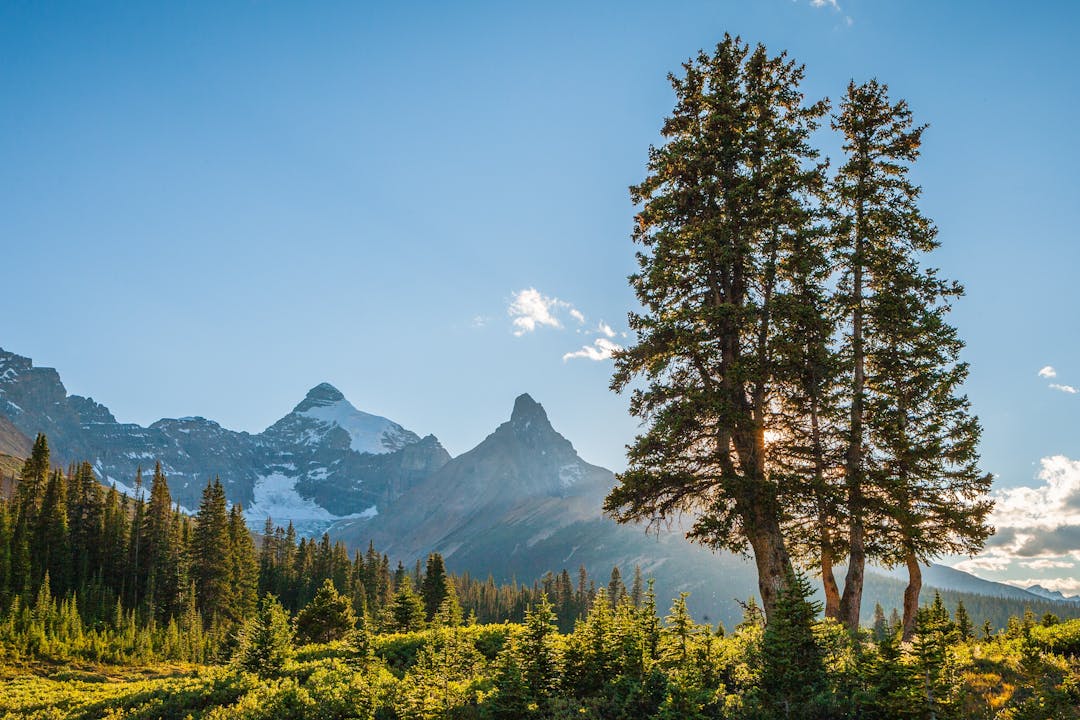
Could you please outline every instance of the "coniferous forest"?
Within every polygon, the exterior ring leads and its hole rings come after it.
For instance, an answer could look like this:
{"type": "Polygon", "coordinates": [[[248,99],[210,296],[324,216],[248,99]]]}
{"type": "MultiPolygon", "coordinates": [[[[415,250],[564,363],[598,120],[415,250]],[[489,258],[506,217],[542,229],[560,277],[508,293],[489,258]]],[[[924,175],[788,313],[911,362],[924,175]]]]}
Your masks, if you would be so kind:
{"type": "Polygon", "coordinates": [[[964,289],[926,264],[938,244],[936,228],[919,208],[920,189],[910,178],[925,129],[882,82],[852,83],[836,107],[803,98],[803,66],[729,36],[671,77],[677,105],[662,127],[665,144],[650,149],[646,179],[632,189],[639,270],[629,279],[642,307],[629,318],[636,343],[614,352],[613,390],[630,392],[630,410],[644,426],[602,509],[618,522],[662,523],[690,514],[689,537],[709,547],[746,553],[756,564],[760,600],[746,599],[741,622],[729,628],[692,617],[685,596],[661,599],[639,569],[566,569],[520,584],[451,573],[437,552],[408,568],[369,544],[366,550],[304,536],[269,519],[254,532],[217,479],[208,480],[194,515],[179,510],[160,465],[133,479],[134,496],[103,486],[90,462],[55,468],[43,433],[0,497],[0,718],[383,719],[448,718],[989,719],[1080,718],[1080,620],[1059,617],[1038,604],[1016,607],[953,593],[923,596],[920,564],[942,555],[976,554],[991,535],[990,475],[979,468],[980,424],[962,390],[969,370],[947,313],[964,289]],[[872,625],[859,625],[871,562],[907,570],[906,592],[899,608],[876,607],[872,625]],[[833,169],[812,141],[827,125],[843,147],[833,169]]]}

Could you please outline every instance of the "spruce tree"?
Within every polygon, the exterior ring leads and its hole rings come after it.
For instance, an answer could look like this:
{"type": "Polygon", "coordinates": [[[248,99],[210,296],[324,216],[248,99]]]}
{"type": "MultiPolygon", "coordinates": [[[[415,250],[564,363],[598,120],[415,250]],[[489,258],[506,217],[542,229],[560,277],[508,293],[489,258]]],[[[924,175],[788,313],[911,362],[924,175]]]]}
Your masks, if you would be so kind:
{"type": "Polygon", "coordinates": [[[688,536],[711,547],[753,552],[765,611],[770,612],[793,569],[782,529],[785,512],[778,476],[766,454],[765,432],[791,386],[777,368],[778,302],[783,295],[786,313],[816,312],[814,308],[797,308],[798,298],[790,292],[792,264],[787,262],[807,233],[804,220],[823,181],[823,170],[808,140],[826,109],[824,103],[805,104],[800,87],[804,69],[784,56],[770,56],[761,45],[754,49],[727,35],[711,55],[703,53],[685,64],[683,77],[670,76],[678,102],[661,130],[668,142],[650,150],[647,179],[630,191],[639,208],[634,239],[644,247],[638,255],[640,270],[630,280],[645,311],[629,315],[636,343],[617,354],[612,388],[619,392],[641,378],[631,397],[631,412],[645,421],[648,429],[628,448],[628,467],[605,502],[605,510],[621,521],[656,521],[690,511],[696,518],[688,536]]]}
{"type": "Polygon", "coordinates": [[[296,628],[297,636],[300,641],[312,643],[325,643],[348,638],[355,629],[357,622],[350,600],[338,592],[332,580],[327,578],[310,602],[296,616],[296,628]]]}
{"type": "Polygon", "coordinates": [[[293,655],[292,642],[292,630],[289,620],[288,614],[275,598],[267,594],[260,599],[255,614],[244,624],[241,634],[235,662],[242,669],[265,678],[279,676],[293,655]]]}
{"type": "Polygon", "coordinates": [[[958,358],[962,343],[946,319],[952,300],[964,292],[961,287],[920,266],[920,258],[938,247],[935,227],[918,209],[920,189],[907,177],[919,155],[924,126],[915,126],[906,101],[891,102],[887,86],[873,80],[861,85],[851,83],[833,125],[843,135],[846,160],[836,175],[834,194],[837,213],[836,240],[843,273],[837,300],[847,323],[843,356],[851,373],[850,402],[845,473],[848,526],[848,573],[841,602],[841,617],[852,630],[858,626],[865,563],[869,555],[908,566],[910,577],[905,599],[905,636],[911,637],[921,584],[920,562],[944,553],[976,552],[990,532],[985,519],[992,505],[986,496],[991,477],[977,469],[980,427],[960,389],[968,369],[958,358]],[[876,542],[868,544],[868,530],[876,542]]]}
{"type": "Polygon", "coordinates": [[[228,607],[230,617],[234,620],[241,621],[254,609],[258,596],[258,566],[254,542],[243,517],[241,505],[236,504],[230,509],[228,531],[228,553],[230,561],[230,589],[228,607]]]}
{"type": "Polygon", "coordinates": [[[44,434],[38,433],[30,456],[24,463],[20,471],[14,494],[14,519],[11,544],[11,585],[13,593],[21,593],[29,590],[34,578],[35,565],[32,561],[31,546],[50,469],[50,453],[47,439],[44,434]]]}
{"type": "Polygon", "coordinates": [[[778,718],[816,718],[825,715],[822,695],[826,686],[825,669],[821,651],[814,639],[813,623],[820,606],[807,600],[810,593],[809,584],[803,575],[794,575],[787,584],[766,627],[762,641],[763,669],[759,686],[766,706],[771,708],[778,718]]]}
{"type": "Polygon", "coordinates": [[[165,619],[176,607],[182,588],[177,586],[177,569],[174,563],[179,549],[173,546],[173,511],[167,478],[157,462],[152,479],[150,497],[141,531],[141,566],[146,579],[146,600],[151,611],[159,619],[165,619]]]}
{"type": "Polygon", "coordinates": [[[640,565],[635,565],[634,574],[630,591],[630,597],[633,604],[636,608],[641,608],[645,598],[644,593],[645,591],[643,578],[640,565]]]}
{"type": "Polygon", "coordinates": [[[50,475],[43,498],[33,550],[36,559],[43,573],[48,573],[57,592],[62,594],[73,588],[71,573],[71,559],[67,510],[67,483],[64,474],[59,470],[54,470],[50,475]]]}
{"type": "Polygon", "coordinates": [[[607,594],[613,609],[618,605],[622,598],[626,596],[627,592],[625,585],[622,580],[620,571],[617,565],[612,567],[612,569],[609,579],[607,594]]]}
{"type": "Polygon", "coordinates": [[[423,602],[413,589],[411,580],[406,573],[402,578],[397,590],[386,610],[384,624],[390,632],[408,632],[423,629],[425,614],[423,602]]]}
{"type": "Polygon", "coordinates": [[[961,639],[965,641],[972,639],[974,636],[974,628],[970,617],[966,609],[962,600],[959,600],[954,615],[954,624],[961,639]]]}
{"type": "Polygon", "coordinates": [[[430,553],[427,559],[425,572],[420,585],[420,594],[423,600],[426,616],[429,621],[433,619],[446,596],[446,571],[442,556],[438,553],[430,553]]]}
{"type": "Polygon", "coordinates": [[[229,607],[233,590],[230,585],[233,578],[229,517],[224,489],[219,480],[215,479],[204,488],[196,516],[190,551],[192,566],[192,576],[195,581],[197,593],[197,608],[205,619],[209,620],[218,615],[223,619],[229,616],[229,607]]]}
{"type": "Polygon", "coordinates": [[[518,665],[521,669],[521,675],[529,689],[532,700],[542,708],[554,693],[559,681],[561,661],[557,643],[558,628],[552,606],[546,596],[542,595],[537,604],[529,608],[526,613],[523,632],[518,641],[518,665]]]}
{"type": "Polygon", "coordinates": [[[452,577],[445,575],[443,579],[444,586],[443,599],[432,620],[439,626],[446,627],[456,627],[461,625],[463,621],[463,611],[458,596],[455,583],[452,577]]]}
{"type": "Polygon", "coordinates": [[[875,652],[864,654],[862,673],[866,686],[866,697],[860,700],[859,717],[869,720],[913,720],[924,717],[919,703],[920,687],[913,667],[903,659],[898,632],[884,634],[876,644],[875,652]]]}

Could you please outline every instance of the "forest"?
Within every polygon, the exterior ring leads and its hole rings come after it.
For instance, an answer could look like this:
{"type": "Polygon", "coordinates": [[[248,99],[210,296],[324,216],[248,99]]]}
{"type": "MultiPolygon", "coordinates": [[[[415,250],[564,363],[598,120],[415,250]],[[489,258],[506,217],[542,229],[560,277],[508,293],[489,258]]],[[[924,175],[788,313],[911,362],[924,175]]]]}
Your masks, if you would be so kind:
{"type": "Polygon", "coordinates": [[[800,87],[805,70],[787,57],[726,36],[712,54],[702,52],[671,77],[677,105],[662,127],[665,143],[649,150],[647,179],[632,189],[639,271],[629,278],[641,307],[628,318],[636,343],[614,351],[613,391],[630,391],[630,411],[643,422],[603,510],[618,522],[657,525],[690,514],[690,539],[754,559],[760,600],[746,599],[741,622],[731,628],[694,619],[684,595],[662,600],[637,568],[628,581],[616,567],[605,580],[565,570],[523,585],[451,574],[437,552],[408,568],[369,545],[366,553],[273,524],[253,534],[217,479],[208,480],[194,516],[174,505],[162,466],[134,479],[134,498],[102,485],[89,462],[54,468],[44,434],[0,498],[0,712],[3,718],[722,718],[736,720],[795,718],[1039,719],[1080,717],[1080,623],[1032,605],[1004,616],[1001,603],[922,591],[921,563],[943,555],[975,555],[991,535],[991,476],[979,467],[980,424],[963,390],[969,369],[947,314],[964,289],[926,263],[939,244],[936,227],[919,209],[920,187],[910,179],[925,127],[879,82],[851,83],[828,123],[843,151],[835,167],[813,144],[831,109],[827,99],[807,102],[800,87]],[[900,609],[876,607],[871,625],[860,623],[872,562],[908,571],[900,609]]]}
{"type": "Polygon", "coordinates": [[[228,508],[220,482],[208,482],[196,516],[185,516],[172,504],[165,475],[155,467],[147,494],[131,499],[99,484],[87,463],[63,471],[50,465],[47,437],[40,435],[0,508],[0,712],[4,718],[618,718],[622,717],[709,718],[865,717],[870,718],[1075,718],[1080,697],[1080,621],[1027,611],[1002,627],[973,617],[960,599],[951,611],[939,594],[919,612],[911,642],[901,643],[902,619],[878,607],[874,624],[853,634],[808,599],[810,584],[798,574],[768,619],[752,597],[745,603],[743,621],[731,629],[694,621],[681,595],[665,611],[638,570],[627,585],[615,567],[606,583],[596,583],[582,567],[573,580],[566,570],[529,585],[503,585],[448,573],[438,553],[408,569],[371,547],[350,557],[343,544],[303,539],[269,521],[259,536],[247,531],[237,506],[228,508]]]}

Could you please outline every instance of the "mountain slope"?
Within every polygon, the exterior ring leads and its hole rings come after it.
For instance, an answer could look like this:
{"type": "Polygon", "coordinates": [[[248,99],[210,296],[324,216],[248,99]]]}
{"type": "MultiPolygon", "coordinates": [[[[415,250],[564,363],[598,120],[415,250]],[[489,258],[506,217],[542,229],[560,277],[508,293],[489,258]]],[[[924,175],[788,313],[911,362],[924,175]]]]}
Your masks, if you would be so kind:
{"type": "MultiPolygon", "coordinates": [[[[293,520],[301,534],[316,535],[326,530],[357,548],[372,540],[393,558],[411,562],[436,549],[444,554],[451,569],[506,580],[531,581],[545,573],[586,566],[600,583],[612,566],[619,565],[628,583],[635,564],[655,580],[661,601],[691,591],[690,605],[698,615],[733,623],[740,613],[736,600],[757,594],[753,564],[731,554],[715,553],[687,542],[676,527],[655,536],[634,525],[619,525],[601,515],[602,499],[616,481],[612,472],[581,460],[570,442],[552,427],[542,406],[525,394],[516,399],[510,418],[476,447],[453,460],[433,435],[422,437],[385,418],[358,410],[331,384],[318,384],[286,415],[261,433],[234,432],[202,417],[163,419],[147,427],[117,421],[108,409],[90,398],[68,395],[55,369],[34,367],[29,359],[0,350],[0,454],[11,448],[9,469],[17,469],[37,432],[47,432],[57,465],[88,458],[104,481],[116,483],[131,492],[136,469],[161,461],[176,501],[194,510],[208,478],[220,475],[230,501],[243,503],[249,525],[258,531],[268,515],[279,525],[293,520]]],[[[1028,591],[982,580],[941,565],[925,569],[925,584],[1021,604],[1043,601],[1028,591]]],[[[876,601],[888,609],[900,604],[904,578],[880,576],[868,588],[863,614],[867,620],[876,601]]],[[[1080,604],[1054,603],[1062,617],[1080,604]]]]}
{"type": "MultiPolygon", "coordinates": [[[[147,472],[159,461],[167,476],[174,501],[189,509],[195,509],[208,479],[220,477],[230,502],[244,504],[250,525],[260,529],[267,515],[282,525],[294,519],[300,531],[316,535],[340,518],[374,513],[449,460],[449,455],[433,435],[422,438],[388,419],[356,410],[337,389],[325,382],[314,387],[294,410],[260,434],[233,431],[201,416],[159,420],[148,427],[118,422],[107,408],[91,399],[68,394],[55,369],[35,367],[30,359],[0,349],[0,420],[26,438],[45,431],[57,466],[83,460],[91,462],[102,481],[132,494],[137,469],[147,472]]],[[[9,434],[0,423],[0,443],[9,434]]]]}

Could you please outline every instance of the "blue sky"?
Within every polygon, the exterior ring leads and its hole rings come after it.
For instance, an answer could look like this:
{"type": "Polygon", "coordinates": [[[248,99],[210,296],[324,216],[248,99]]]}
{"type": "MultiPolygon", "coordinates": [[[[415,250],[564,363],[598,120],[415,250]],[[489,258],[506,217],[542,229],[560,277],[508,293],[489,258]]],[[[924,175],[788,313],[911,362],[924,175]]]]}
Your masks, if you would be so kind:
{"type": "Polygon", "coordinates": [[[892,2],[788,0],[640,3],[464,3],[6,3],[0,6],[0,221],[5,302],[0,345],[60,369],[70,392],[93,395],[125,422],[201,413],[233,428],[258,432],[289,410],[313,384],[330,380],[359,407],[439,437],[454,455],[470,448],[507,417],[517,393],[529,391],[588,460],[617,469],[637,424],[626,413],[626,399],[608,392],[610,361],[564,356],[596,344],[604,322],[619,343],[633,299],[625,278],[634,269],[628,186],[642,178],[646,153],[673,101],[665,74],[730,31],[806,63],[808,96],[839,98],[849,79],[881,78],[930,126],[915,175],[944,244],[933,261],[969,290],[953,314],[973,366],[968,391],[985,427],[983,458],[1006,492],[999,526],[1039,526],[1026,545],[1014,533],[968,569],[1017,581],[1046,578],[1075,593],[1080,537],[1080,469],[1079,394],[1049,386],[1080,387],[1076,270],[1080,152],[1074,129],[1080,86],[1073,46],[1080,15],[1075,3],[892,2]],[[546,307],[558,325],[514,323],[513,302],[522,310],[546,307]],[[1035,501],[1049,508],[1034,519],[1019,512],[1035,501]]]}

